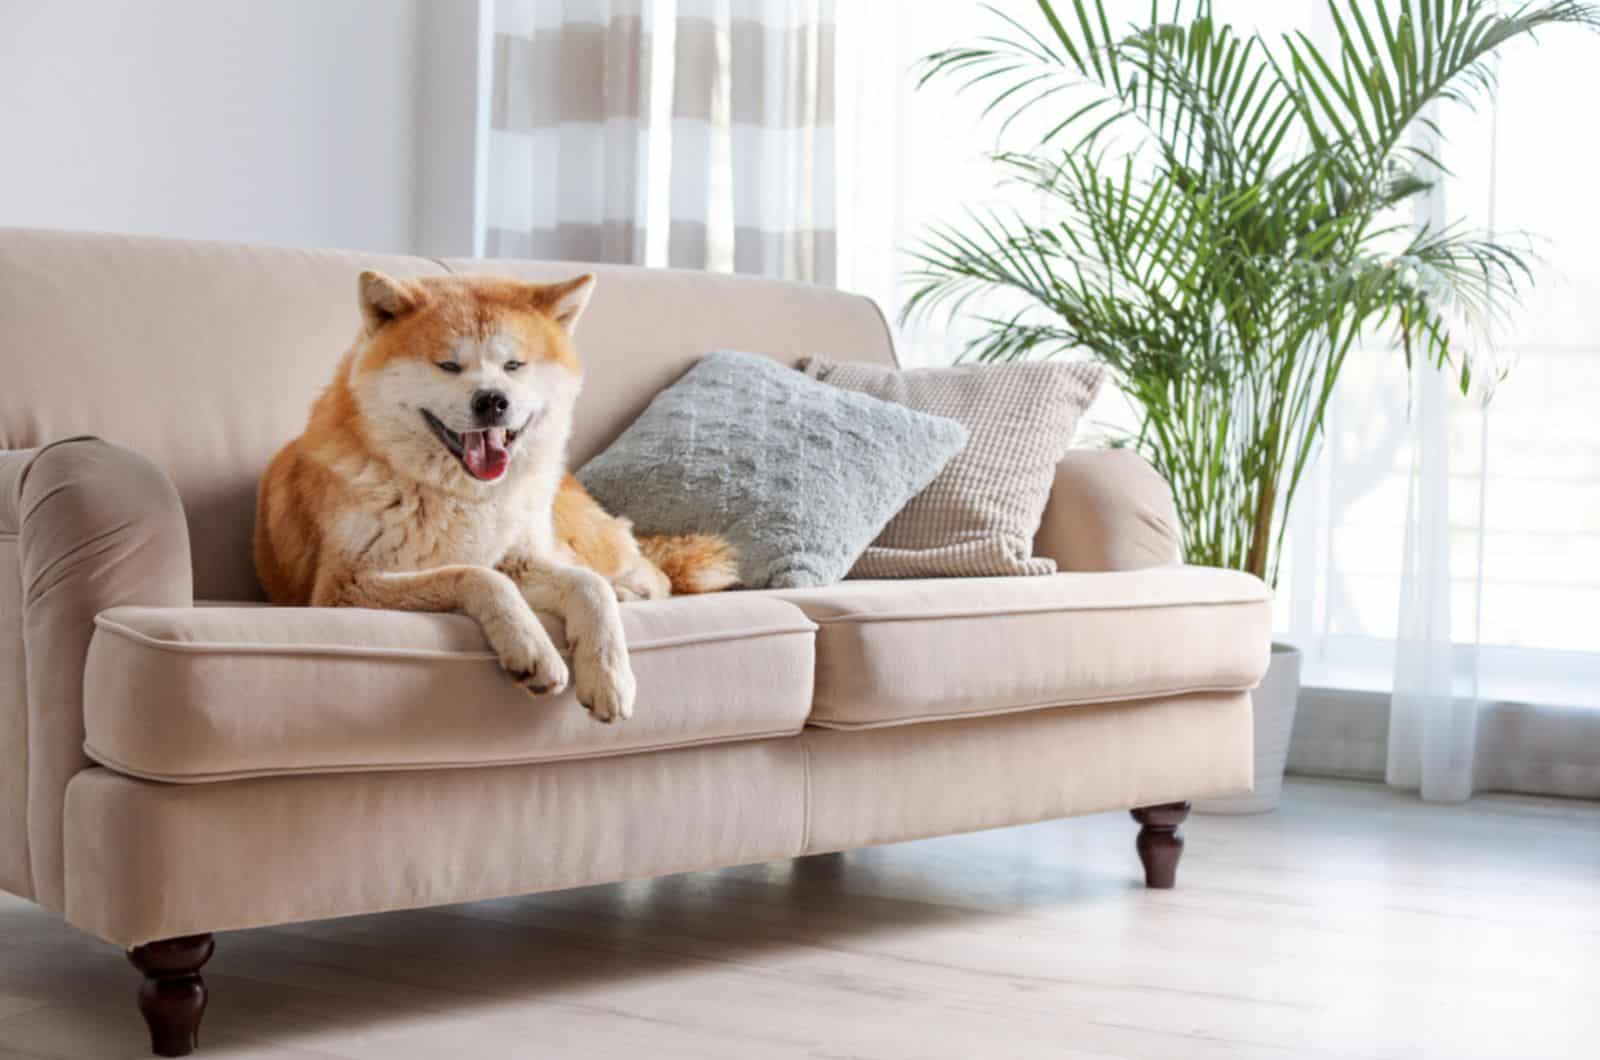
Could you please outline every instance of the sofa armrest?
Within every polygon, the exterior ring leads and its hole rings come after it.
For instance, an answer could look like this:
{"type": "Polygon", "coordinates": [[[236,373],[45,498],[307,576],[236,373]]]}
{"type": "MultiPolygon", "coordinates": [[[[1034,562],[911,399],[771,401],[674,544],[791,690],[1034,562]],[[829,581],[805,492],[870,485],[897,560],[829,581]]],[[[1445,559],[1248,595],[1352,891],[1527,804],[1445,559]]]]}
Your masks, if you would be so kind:
{"type": "MultiPolygon", "coordinates": [[[[175,487],[157,465],[130,449],[94,438],[79,437],[28,450],[0,450],[0,535],[15,536],[22,594],[20,606],[27,727],[27,826],[30,870],[37,902],[59,910],[62,902],[62,812],[67,783],[90,762],[84,755],[83,687],[86,655],[98,612],[124,604],[190,606],[193,600],[190,548],[184,511],[175,487]]],[[[24,709],[22,704],[0,704],[0,709],[24,709]]]]}
{"type": "Polygon", "coordinates": [[[1034,554],[1055,559],[1059,569],[1067,571],[1104,571],[1131,570],[1181,562],[1181,528],[1168,484],[1149,463],[1131,449],[1072,450],[1057,466],[1053,488],[1035,540],[1034,554]]]}

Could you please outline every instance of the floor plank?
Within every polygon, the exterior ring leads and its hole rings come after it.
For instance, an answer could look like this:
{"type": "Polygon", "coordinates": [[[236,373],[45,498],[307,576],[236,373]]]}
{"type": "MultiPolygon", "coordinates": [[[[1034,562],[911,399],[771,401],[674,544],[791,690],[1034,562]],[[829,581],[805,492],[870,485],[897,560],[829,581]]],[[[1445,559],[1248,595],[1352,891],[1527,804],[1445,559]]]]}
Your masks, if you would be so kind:
{"type": "MultiPolygon", "coordinates": [[[[1277,1060],[1281,1058],[1589,1058],[1600,1052],[1600,804],[1495,796],[1460,807],[1431,806],[1372,784],[1291,780],[1281,811],[1261,817],[1192,817],[1177,890],[1157,893],[1139,887],[1130,820],[1109,815],[815,858],[427,910],[234,933],[220,937],[201,1055],[249,1060],[351,1060],[583,1058],[891,1060],[993,1057],[1277,1060]]],[[[117,1060],[147,1055],[132,996],[137,977],[119,953],[20,900],[0,897],[0,1059],[117,1060]]]]}

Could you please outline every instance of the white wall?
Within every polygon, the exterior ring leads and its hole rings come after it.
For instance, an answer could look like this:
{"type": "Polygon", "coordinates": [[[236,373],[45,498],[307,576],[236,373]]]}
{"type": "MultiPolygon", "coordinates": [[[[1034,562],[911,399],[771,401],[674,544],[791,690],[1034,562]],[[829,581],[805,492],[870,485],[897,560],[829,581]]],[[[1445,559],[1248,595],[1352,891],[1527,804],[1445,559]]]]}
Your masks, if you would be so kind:
{"type": "Polygon", "coordinates": [[[0,225],[86,229],[406,252],[419,243],[419,161],[425,146],[418,127],[423,70],[433,49],[422,33],[424,0],[0,0],[0,225]]]}
{"type": "Polygon", "coordinates": [[[482,256],[490,95],[493,69],[493,0],[423,0],[421,25],[422,49],[418,119],[419,140],[417,252],[440,256],[482,256]]]}

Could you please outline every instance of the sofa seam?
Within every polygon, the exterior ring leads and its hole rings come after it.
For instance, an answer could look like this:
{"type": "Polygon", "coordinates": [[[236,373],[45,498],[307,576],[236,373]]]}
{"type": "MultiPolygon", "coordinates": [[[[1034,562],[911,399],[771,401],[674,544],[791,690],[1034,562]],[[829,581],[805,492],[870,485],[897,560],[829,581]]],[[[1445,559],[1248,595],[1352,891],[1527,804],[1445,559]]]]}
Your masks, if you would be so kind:
{"type": "Polygon", "coordinates": [[[912,621],[937,621],[1039,614],[1070,614],[1118,611],[1172,610],[1190,608],[1204,608],[1258,606],[1271,603],[1270,596],[1245,600],[1193,601],[1093,605],[1080,607],[1065,607],[1058,605],[982,610],[927,612],[861,612],[811,619],[819,626],[912,621]]]}
{"type": "MultiPolygon", "coordinates": [[[[258,644],[235,642],[179,641],[152,636],[100,614],[93,619],[96,627],[140,646],[173,654],[289,657],[297,656],[468,662],[495,660],[499,657],[492,651],[455,651],[435,649],[387,649],[349,645],[285,644],[258,644]]],[[[630,653],[657,651],[700,644],[729,643],[762,638],[815,634],[817,626],[810,622],[804,627],[762,627],[725,634],[684,635],[628,646],[630,653]]]]}
{"type": "Polygon", "coordinates": [[[806,727],[841,731],[860,731],[903,727],[913,725],[1002,716],[1043,710],[1125,704],[1183,696],[1227,693],[1247,694],[1259,686],[1259,680],[1249,685],[1198,685],[1078,699],[1044,701],[979,710],[936,714],[920,714],[897,718],[863,722],[843,722],[807,716],[806,727]]]}
{"type": "Polygon", "coordinates": [[[353,774],[397,773],[548,765],[715,746],[762,740],[799,737],[807,724],[803,720],[799,726],[748,733],[736,733],[682,742],[665,741],[631,747],[548,757],[524,757],[500,760],[464,760],[385,764],[343,764],[309,767],[284,766],[251,770],[182,774],[156,772],[129,765],[91,746],[87,738],[83,745],[83,752],[96,763],[118,774],[141,780],[178,786],[192,786],[248,780],[353,774]]]}

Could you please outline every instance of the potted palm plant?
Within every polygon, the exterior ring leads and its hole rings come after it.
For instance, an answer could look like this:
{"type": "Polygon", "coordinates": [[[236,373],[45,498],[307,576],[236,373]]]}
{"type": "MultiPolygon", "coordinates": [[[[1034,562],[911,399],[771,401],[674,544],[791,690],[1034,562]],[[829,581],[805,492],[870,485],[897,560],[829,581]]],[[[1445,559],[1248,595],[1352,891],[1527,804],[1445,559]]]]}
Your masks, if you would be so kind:
{"type": "MultiPolygon", "coordinates": [[[[1326,408],[1347,356],[1362,339],[1382,335],[1407,362],[1420,357],[1456,376],[1464,393],[1473,385],[1474,341],[1530,280],[1525,240],[1425,218],[1441,177],[1439,107],[1476,104],[1493,91],[1495,52],[1552,24],[1600,27],[1600,6],[1568,0],[1501,5],[1490,0],[1328,0],[1326,41],[1297,32],[1273,38],[1219,21],[1209,0],[1152,2],[1145,20],[1114,24],[1104,0],[1037,0],[1037,18],[1016,18],[995,9],[996,33],[925,58],[922,79],[947,78],[990,97],[986,111],[1007,127],[1038,126],[1026,149],[995,151],[994,165],[1042,206],[1035,212],[970,211],[961,221],[931,229],[917,246],[906,316],[966,312],[979,327],[966,356],[987,362],[1085,352],[1103,362],[1140,414],[1130,440],[1169,481],[1182,519],[1187,561],[1244,570],[1275,583],[1289,512],[1321,434],[1326,408]]],[[[1257,697],[1257,793],[1213,808],[1267,809],[1276,804],[1298,690],[1298,654],[1276,645],[1272,667],[1257,697]]]]}

